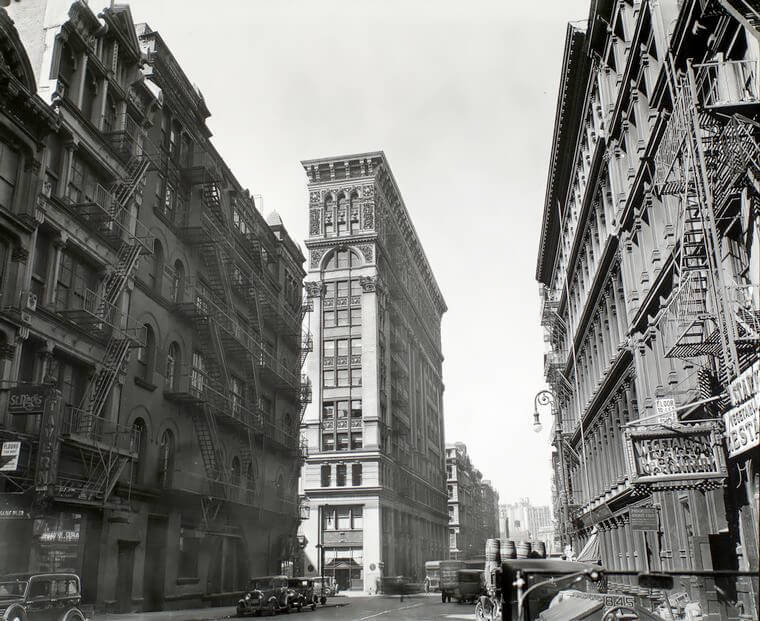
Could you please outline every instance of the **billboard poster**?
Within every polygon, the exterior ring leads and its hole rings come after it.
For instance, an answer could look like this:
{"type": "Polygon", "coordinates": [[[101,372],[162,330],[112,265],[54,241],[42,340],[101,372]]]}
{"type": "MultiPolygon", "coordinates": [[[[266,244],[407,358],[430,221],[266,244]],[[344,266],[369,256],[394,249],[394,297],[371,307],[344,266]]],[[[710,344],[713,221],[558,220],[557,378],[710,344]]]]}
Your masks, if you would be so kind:
{"type": "Polygon", "coordinates": [[[0,472],[15,472],[18,468],[19,459],[21,450],[21,441],[4,441],[0,448],[0,472]]]}

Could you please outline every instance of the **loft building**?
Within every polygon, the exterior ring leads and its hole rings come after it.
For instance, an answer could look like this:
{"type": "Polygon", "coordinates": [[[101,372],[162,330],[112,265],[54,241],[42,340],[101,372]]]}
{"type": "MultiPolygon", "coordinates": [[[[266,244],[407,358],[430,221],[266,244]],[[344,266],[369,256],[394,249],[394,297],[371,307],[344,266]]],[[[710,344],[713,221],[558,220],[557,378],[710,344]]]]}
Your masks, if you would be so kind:
{"type": "Polygon", "coordinates": [[[313,400],[301,422],[309,453],[300,484],[311,514],[302,525],[305,573],[333,575],[342,589],[374,590],[380,575],[423,576],[425,560],[445,557],[447,524],[443,428],[440,323],[446,306],[383,152],[304,161],[309,193],[309,220],[307,294],[313,309],[314,352],[307,359],[307,373],[312,382],[313,400]]]}
{"type": "MultiPolygon", "coordinates": [[[[555,499],[560,540],[577,553],[583,546],[608,567],[621,570],[758,569],[758,392],[760,249],[758,224],[760,96],[758,76],[760,14],[755,3],[660,0],[592,1],[586,26],[568,25],[536,272],[543,298],[542,317],[547,345],[545,373],[554,395],[555,499]]],[[[717,589],[712,582],[678,578],[674,587],[711,619],[757,616],[758,582],[741,577],[717,589]]],[[[647,599],[632,580],[610,581],[610,587],[647,599]]]]}
{"type": "Polygon", "coordinates": [[[446,469],[449,521],[448,529],[449,537],[448,558],[458,560],[472,559],[484,556],[486,539],[498,537],[498,494],[488,480],[484,480],[481,472],[473,466],[464,443],[459,442],[446,446],[446,469]]]}
{"type": "Polygon", "coordinates": [[[0,473],[0,503],[13,519],[0,521],[0,573],[23,571],[71,571],[81,575],[84,602],[114,611],[155,610],[234,601],[250,575],[280,572],[293,559],[299,514],[297,482],[302,457],[298,422],[307,393],[301,384],[304,258],[275,214],[266,220],[210,141],[206,104],[158,33],[144,24],[135,26],[127,5],[112,5],[98,12],[85,2],[16,2],[0,14],[4,45],[2,106],[3,111],[1,229],[2,306],[0,313],[4,357],[0,393],[0,442],[19,453],[0,473]]]}

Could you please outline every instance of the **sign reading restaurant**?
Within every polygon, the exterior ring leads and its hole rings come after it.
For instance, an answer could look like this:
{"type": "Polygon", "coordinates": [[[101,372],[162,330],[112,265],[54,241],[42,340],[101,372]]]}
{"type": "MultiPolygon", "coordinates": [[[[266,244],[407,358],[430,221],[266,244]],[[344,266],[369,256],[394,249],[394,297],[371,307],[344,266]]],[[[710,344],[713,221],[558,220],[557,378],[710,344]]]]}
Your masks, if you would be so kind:
{"type": "Polygon", "coordinates": [[[633,485],[639,487],[644,486],[649,489],[697,488],[709,485],[720,484],[727,474],[725,461],[722,448],[722,437],[719,427],[712,423],[699,423],[690,425],[676,425],[669,427],[655,425],[637,429],[626,429],[626,455],[633,485]]]}
{"type": "Polygon", "coordinates": [[[726,440],[729,458],[735,457],[757,446],[760,442],[760,359],[736,378],[729,386],[728,390],[733,408],[724,414],[726,440]]]}

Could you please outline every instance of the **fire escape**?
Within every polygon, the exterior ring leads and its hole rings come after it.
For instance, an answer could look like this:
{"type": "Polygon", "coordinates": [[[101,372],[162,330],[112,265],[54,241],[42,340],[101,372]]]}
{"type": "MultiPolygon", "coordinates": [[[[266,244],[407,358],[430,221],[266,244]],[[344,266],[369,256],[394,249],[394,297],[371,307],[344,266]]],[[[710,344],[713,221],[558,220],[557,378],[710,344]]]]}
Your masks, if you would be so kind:
{"type": "Polygon", "coordinates": [[[104,419],[104,410],[118,375],[122,371],[130,349],[144,345],[142,331],[122,309],[122,292],[135,271],[140,257],[152,253],[152,240],[148,230],[137,218],[131,207],[133,198],[141,192],[150,161],[143,148],[142,131],[129,116],[124,116],[119,130],[107,135],[115,152],[123,162],[126,173],[107,188],[97,184],[91,191],[70,200],[70,207],[77,218],[103,241],[112,248],[116,259],[108,268],[106,276],[97,290],[87,289],[70,296],[55,308],[61,316],[103,343],[106,348],[79,406],[66,412],[61,438],[67,446],[79,451],[85,472],[73,476],[61,473],[55,491],[55,496],[85,504],[106,505],[126,466],[138,457],[139,438],[135,431],[104,419]]]}
{"type": "MultiPolygon", "coordinates": [[[[225,502],[271,508],[282,504],[259,485],[256,490],[248,474],[254,471],[254,450],[259,438],[261,448],[267,441],[275,448],[302,458],[298,436],[269,421],[262,409],[260,385],[264,381],[277,390],[290,392],[297,403],[310,396],[310,388],[282,361],[278,361],[264,344],[263,325],[274,308],[280,317],[285,310],[270,279],[266,256],[275,257],[273,249],[268,255],[262,241],[265,232],[254,229],[248,217],[244,226],[241,219],[246,210],[255,208],[247,195],[222,191],[223,175],[209,154],[196,155],[181,171],[200,207],[186,209],[176,224],[178,232],[187,243],[197,248],[205,270],[201,278],[184,282],[182,293],[175,295],[175,311],[192,322],[195,328],[197,358],[183,372],[166,398],[192,406],[193,422],[207,479],[192,490],[201,495],[204,523],[213,522],[225,502]],[[223,465],[218,424],[223,424],[245,435],[240,473],[229,472],[223,465]],[[243,392],[227,366],[233,361],[249,370],[243,392]],[[235,299],[244,301],[247,312],[244,317],[235,312],[235,299]]],[[[277,321],[274,326],[278,334],[293,335],[298,357],[303,360],[300,341],[302,314],[290,311],[289,321],[277,321]]]]}
{"type": "Polygon", "coordinates": [[[755,119],[760,111],[759,69],[757,60],[720,60],[688,66],[686,74],[672,79],[673,109],[655,159],[655,185],[659,194],[679,196],[679,205],[676,258],[675,291],[661,318],[661,328],[667,356],[684,359],[716,359],[721,380],[725,381],[735,376],[760,343],[760,315],[757,290],[748,283],[735,283],[723,267],[719,235],[741,216],[742,203],[757,203],[760,192],[760,126],[755,119]]]}

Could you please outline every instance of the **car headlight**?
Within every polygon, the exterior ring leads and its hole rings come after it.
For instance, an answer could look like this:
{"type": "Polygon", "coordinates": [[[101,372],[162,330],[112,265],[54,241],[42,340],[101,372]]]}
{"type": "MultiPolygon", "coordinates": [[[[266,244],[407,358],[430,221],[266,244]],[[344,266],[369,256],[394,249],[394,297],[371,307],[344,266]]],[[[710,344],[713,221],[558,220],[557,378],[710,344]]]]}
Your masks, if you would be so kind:
{"type": "Polygon", "coordinates": [[[250,600],[251,598],[251,594],[249,593],[248,592],[245,596],[245,600],[250,600]]]}

